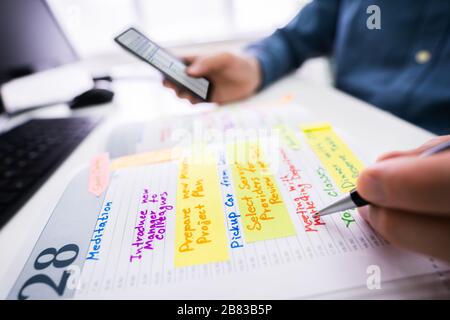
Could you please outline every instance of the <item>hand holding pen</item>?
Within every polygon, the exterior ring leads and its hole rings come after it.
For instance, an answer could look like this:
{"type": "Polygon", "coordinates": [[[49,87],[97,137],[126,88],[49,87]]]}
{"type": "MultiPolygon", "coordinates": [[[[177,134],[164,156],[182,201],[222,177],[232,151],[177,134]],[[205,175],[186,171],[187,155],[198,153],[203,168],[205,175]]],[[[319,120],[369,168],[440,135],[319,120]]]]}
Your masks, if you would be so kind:
{"type": "MultiPolygon", "coordinates": [[[[434,139],[414,150],[394,152],[384,155],[373,165],[365,169],[359,177],[356,190],[352,196],[343,197],[337,204],[340,212],[343,206],[352,207],[360,206],[359,211],[372,227],[380,233],[383,237],[394,245],[427,254],[450,262],[450,136],[443,136],[434,139]]],[[[319,211],[320,215],[331,214],[336,208],[336,202],[328,207],[319,211]]]]}

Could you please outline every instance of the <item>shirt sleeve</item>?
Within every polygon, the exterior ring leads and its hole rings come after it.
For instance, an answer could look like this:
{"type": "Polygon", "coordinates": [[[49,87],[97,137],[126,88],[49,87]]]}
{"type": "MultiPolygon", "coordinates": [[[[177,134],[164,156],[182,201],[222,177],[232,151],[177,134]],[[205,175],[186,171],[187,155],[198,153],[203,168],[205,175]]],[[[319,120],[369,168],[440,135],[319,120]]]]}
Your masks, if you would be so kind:
{"type": "Polygon", "coordinates": [[[335,36],[339,6],[339,0],[314,0],[303,8],[296,16],[295,18],[284,27],[276,30],[273,34],[266,38],[247,47],[246,52],[259,60],[261,66],[262,78],[261,89],[290,72],[298,68],[306,59],[330,54],[332,50],[335,36]]]}

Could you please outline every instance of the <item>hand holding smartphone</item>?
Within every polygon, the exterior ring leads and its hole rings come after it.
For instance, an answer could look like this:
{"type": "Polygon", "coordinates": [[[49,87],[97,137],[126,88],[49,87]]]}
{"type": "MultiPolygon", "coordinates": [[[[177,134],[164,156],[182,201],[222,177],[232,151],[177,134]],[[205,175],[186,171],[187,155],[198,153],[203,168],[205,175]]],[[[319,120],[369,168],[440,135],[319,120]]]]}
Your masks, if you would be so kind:
{"type": "Polygon", "coordinates": [[[140,59],[148,63],[162,73],[168,79],[182,89],[205,102],[210,101],[211,83],[208,79],[203,77],[195,78],[187,75],[186,70],[187,66],[181,61],[163,49],[134,28],[130,28],[115,38],[115,40],[120,46],[140,59]]]}

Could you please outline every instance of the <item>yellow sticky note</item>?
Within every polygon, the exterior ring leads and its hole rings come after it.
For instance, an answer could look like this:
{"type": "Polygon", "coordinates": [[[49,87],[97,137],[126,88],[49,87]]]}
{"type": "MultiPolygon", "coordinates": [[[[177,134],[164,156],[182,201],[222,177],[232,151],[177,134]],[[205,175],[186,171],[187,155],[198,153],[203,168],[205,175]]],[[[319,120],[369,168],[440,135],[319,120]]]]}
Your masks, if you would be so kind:
{"type": "Polygon", "coordinates": [[[136,154],[131,155],[118,158],[111,161],[110,168],[112,171],[124,168],[131,167],[146,165],[154,163],[158,163],[170,161],[175,160],[179,158],[181,154],[181,150],[177,148],[169,148],[171,149],[166,149],[148,152],[136,154]]]}
{"type": "Polygon", "coordinates": [[[299,150],[300,148],[300,141],[295,134],[294,130],[293,130],[289,127],[285,125],[282,124],[280,125],[275,126],[275,129],[278,130],[278,134],[284,144],[293,150],[299,150]]]}
{"type": "Polygon", "coordinates": [[[217,160],[212,159],[203,163],[198,163],[189,158],[183,158],[180,163],[180,167],[177,188],[176,215],[175,240],[175,266],[178,267],[215,262],[224,261],[229,259],[228,243],[227,239],[224,213],[218,173],[217,160]]]}
{"type": "Polygon", "coordinates": [[[317,122],[319,123],[306,124],[302,125],[301,128],[304,132],[310,132],[315,131],[328,130],[332,128],[330,123],[324,122],[317,122]]]}
{"type": "Polygon", "coordinates": [[[319,124],[314,124],[302,125],[301,127],[306,137],[308,142],[316,155],[325,167],[339,188],[343,192],[348,192],[355,188],[357,179],[359,174],[364,167],[363,163],[359,160],[345,143],[335,132],[330,124],[326,123],[321,123],[319,124]]]}
{"type": "Polygon", "coordinates": [[[227,159],[230,164],[235,192],[239,209],[243,223],[246,242],[251,242],[291,236],[296,234],[295,228],[291,220],[276,182],[275,178],[272,174],[268,164],[264,159],[262,152],[258,143],[246,141],[227,145],[227,159]]]}

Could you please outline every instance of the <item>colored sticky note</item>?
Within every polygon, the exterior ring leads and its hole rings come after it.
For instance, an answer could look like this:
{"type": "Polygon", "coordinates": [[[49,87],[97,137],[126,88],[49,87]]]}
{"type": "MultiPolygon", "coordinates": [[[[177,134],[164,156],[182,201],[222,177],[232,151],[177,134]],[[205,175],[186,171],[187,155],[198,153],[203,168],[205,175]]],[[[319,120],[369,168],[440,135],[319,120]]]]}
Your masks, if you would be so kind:
{"type": "Polygon", "coordinates": [[[280,138],[285,145],[293,150],[299,150],[300,148],[300,141],[296,135],[293,129],[286,125],[281,124],[281,125],[274,126],[277,131],[280,138]]]}
{"type": "Polygon", "coordinates": [[[302,124],[301,127],[302,131],[305,132],[320,131],[333,129],[330,123],[326,122],[318,122],[316,123],[306,124],[302,124]]]}
{"type": "Polygon", "coordinates": [[[181,158],[177,187],[176,214],[175,239],[175,266],[178,267],[224,261],[229,259],[228,241],[226,233],[226,226],[218,173],[217,159],[211,155],[209,159],[204,159],[199,162],[195,161],[191,158],[181,158]]]}
{"type": "Polygon", "coordinates": [[[171,161],[175,160],[179,158],[181,154],[181,150],[177,148],[171,148],[167,149],[135,154],[117,158],[111,161],[110,170],[114,171],[120,169],[129,167],[133,167],[151,164],[164,162],[171,161]]]}
{"type": "Polygon", "coordinates": [[[109,184],[109,177],[110,173],[109,162],[109,153],[102,153],[92,158],[90,162],[88,184],[88,191],[98,197],[106,190],[109,184]]]}
{"type": "Polygon", "coordinates": [[[291,236],[296,234],[294,226],[291,220],[274,176],[271,172],[269,165],[265,160],[263,153],[258,143],[246,141],[229,144],[227,147],[227,160],[230,166],[232,174],[232,178],[240,214],[242,218],[245,238],[247,242],[251,242],[291,236]]]}
{"type": "Polygon", "coordinates": [[[320,123],[316,124],[301,125],[301,127],[309,144],[316,155],[322,163],[342,192],[348,192],[355,188],[357,179],[359,174],[364,167],[363,163],[356,156],[347,145],[337,134],[329,123],[320,123]]]}
{"type": "Polygon", "coordinates": [[[284,95],[281,99],[281,101],[285,103],[289,103],[293,101],[295,97],[293,94],[288,94],[284,95]]]}

